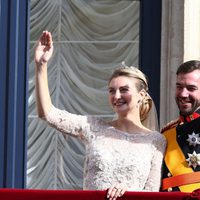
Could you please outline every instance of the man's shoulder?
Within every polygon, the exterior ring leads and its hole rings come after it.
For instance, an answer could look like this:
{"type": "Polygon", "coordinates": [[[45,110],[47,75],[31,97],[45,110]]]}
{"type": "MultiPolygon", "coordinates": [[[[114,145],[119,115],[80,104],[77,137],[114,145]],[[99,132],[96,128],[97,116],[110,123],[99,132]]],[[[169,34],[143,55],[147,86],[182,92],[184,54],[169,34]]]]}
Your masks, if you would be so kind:
{"type": "Polygon", "coordinates": [[[170,129],[175,127],[180,123],[180,119],[178,118],[176,119],[175,119],[171,121],[162,127],[161,132],[162,133],[170,129]]]}

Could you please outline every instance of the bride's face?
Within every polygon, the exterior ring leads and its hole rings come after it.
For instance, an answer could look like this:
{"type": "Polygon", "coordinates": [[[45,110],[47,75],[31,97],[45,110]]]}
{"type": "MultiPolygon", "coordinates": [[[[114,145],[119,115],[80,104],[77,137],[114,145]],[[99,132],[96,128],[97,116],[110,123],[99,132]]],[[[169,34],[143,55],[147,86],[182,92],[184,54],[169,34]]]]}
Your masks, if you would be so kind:
{"type": "Polygon", "coordinates": [[[109,86],[109,101],[114,111],[119,114],[124,114],[130,112],[135,111],[139,113],[138,105],[139,99],[140,101],[142,96],[141,94],[136,87],[136,82],[137,80],[135,78],[123,76],[119,76],[119,77],[114,78],[110,81],[109,86]]]}

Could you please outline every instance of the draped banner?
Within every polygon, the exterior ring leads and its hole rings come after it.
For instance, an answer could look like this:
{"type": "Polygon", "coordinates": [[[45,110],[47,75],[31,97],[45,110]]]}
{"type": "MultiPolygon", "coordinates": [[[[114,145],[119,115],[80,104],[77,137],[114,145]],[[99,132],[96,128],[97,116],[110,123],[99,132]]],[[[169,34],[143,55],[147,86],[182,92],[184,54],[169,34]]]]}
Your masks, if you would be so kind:
{"type": "MultiPolygon", "coordinates": [[[[103,200],[107,199],[106,196],[106,191],[98,191],[68,190],[34,190],[12,189],[1,189],[0,192],[0,199],[5,200],[103,200]]],[[[174,192],[170,193],[164,192],[127,192],[120,198],[118,199],[123,200],[176,200],[200,200],[200,191],[198,190],[192,193],[174,192]]]]}

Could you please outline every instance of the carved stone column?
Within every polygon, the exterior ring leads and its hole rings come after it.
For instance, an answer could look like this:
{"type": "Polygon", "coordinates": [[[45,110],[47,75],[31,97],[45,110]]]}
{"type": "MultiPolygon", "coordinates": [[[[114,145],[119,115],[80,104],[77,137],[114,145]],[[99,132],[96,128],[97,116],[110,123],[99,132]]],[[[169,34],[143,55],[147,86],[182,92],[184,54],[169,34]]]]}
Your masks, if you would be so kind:
{"type": "Polygon", "coordinates": [[[162,0],[162,32],[161,55],[161,71],[160,104],[160,125],[161,127],[165,124],[173,119],[177,118],[179,114],[176,103],[174,98],[176,77],[176,70],[179,65],[183,62],[184,50],[184,0],[162,0]]]}
{"type": "Polygon", "coordinates": [[[200,1],[198,0],[185,0],[185,7],[184,30],[184,59],[185,61],[195,59],[200,60],[200,1]]]}

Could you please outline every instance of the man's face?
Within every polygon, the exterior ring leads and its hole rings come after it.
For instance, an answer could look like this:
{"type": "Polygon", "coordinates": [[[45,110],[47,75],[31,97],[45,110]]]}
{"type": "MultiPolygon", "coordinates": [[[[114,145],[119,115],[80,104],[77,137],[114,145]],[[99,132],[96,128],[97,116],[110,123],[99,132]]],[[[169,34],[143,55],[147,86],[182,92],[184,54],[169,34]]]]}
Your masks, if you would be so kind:
{"type": "Polygon", "coordinates": [[[195,70],[191,72],[184,74],[182,73],[177,75],[176,89],[175,96],[176,102],[180,111],[180,114],[183,115],[189,115],[191,114],[199,108],[200,108],[200,70],[195,70]]]}

